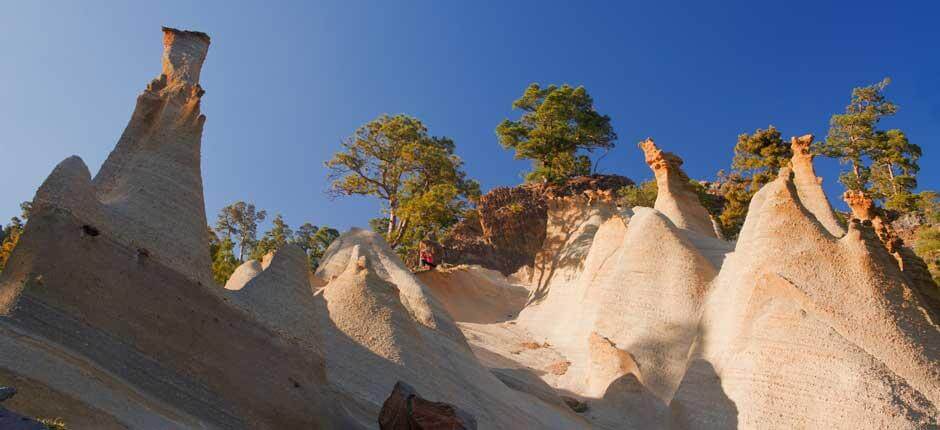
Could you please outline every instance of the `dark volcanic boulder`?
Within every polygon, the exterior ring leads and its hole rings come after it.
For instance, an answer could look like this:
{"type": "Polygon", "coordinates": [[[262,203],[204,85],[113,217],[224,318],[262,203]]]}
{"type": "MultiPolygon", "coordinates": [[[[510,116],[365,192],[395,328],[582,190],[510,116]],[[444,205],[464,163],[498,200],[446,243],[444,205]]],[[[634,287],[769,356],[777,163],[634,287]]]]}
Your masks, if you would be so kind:
{"type": "Polygon", "coordinates": [[[399,380],[394,387],[392,392],[383,404],[379,418],[380,430],[475,430],[477,426],[474,418],[468,414],[447,403],[429,401],[420,397],[412,387],[399,380]]]}

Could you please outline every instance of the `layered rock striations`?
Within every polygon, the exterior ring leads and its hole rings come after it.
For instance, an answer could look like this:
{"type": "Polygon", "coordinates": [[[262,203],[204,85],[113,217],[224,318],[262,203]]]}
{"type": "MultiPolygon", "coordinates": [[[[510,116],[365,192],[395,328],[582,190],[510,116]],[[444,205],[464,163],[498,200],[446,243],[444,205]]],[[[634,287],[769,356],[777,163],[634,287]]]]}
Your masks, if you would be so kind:
{"type": "Polygon", "coordinates": [[[754,196],[737,242],[723,241],[681,169],[682,160],[648,140],[640,144],[660,189],[654,208],[618,208],[614,196],[630,180],[611,176],[578,177],[560,185],[531,184],[492,192],[482,200],[479,218],[465,222],[445,245],[456,263],[472,263],[414,274],[377,233],[353,228],[328,248],[316,273],[310,273],[303,250],[291,245],[239,267],[224,288],[210,281],[199,156],[203,117],[199,111],[199,73],[210,42],[205,34],[165,29],[163,72],[145,91],[121,139],[95,179],[78,156],[61,162],[37,192],[30,220],[0,280],[0,385],[16,385],[21,392],[3,405],[21,416],[62,416],[70,428],[123,429],[442,428],[525,429],[936,428],[940,423],[940,332],[927,285],[881,212],[862,195],[847,194],[854,218],[847,227],[840,224],[820,187],[808,149],[812,136],[794,137],[792,165],[754,196]]]}
{"type": "MultiPolygon", "coordinates": [[[[200,141],[205,118],[199,111],[199,70],[210,43],[207,35],[164,28],[164,70],[139,97],[137,107],[119,143],[93,181],[82,160],[73,156],[60,163],[36,193],[31,218],[0,282],[0,376],[29,382],[21,387],[17,408],[37,412],[54,406],[71,428],[333,428],[346,426],[347,418],[327,384],[323,357],[306,344],[294,342],[270,323],[284,310],[258,304],[264,300],[277,303],[275,296],[246,301],[248,309],[211,281],[199,163],[200,141]],[[268,316],[256,319],[255,309],[268,316]]],[[[291,287],[278,284],[273,290],[291,287]]]]}
{"type": "Polygon", "coordinates": [[[163,70],[160,76],[152,81],[138,98],[136,107],[122,136],[96,176],[91,179],[86,166],[77,156],[67,159],[56,168],[37,193],[33,202],[35,211],[56,208],[68,211],[130,247],[141,249],[154,259],[198,282],[208,285],[212,282],[208,251],[204,245],[208,241],[200,164],[200,145],[205,116],[200,113],[200,100],[204,93],[198,82],[199,72],[209,47],[209,37],[202,33],[164,28],[163,70]]]}
{"type": "Polygon", "coordinates": [[[659,149],[651,137],[639,143],[639,147],[643,150],[646,162],[655,174],[658,192],[654,208],[667,216],[677,227],[712,237],[720,237],[716,227],[706,209],[701,205],[696,194],[691,188],[689,178],[681,168],[683,160],[675,154],[659,149]]]}
{"type": "Polygon", "coordinates": [[[898,267],[912,285],[921,295],[934,315],[935,320],[940,321],[940,287],[934,282],[927,265],[904,241],[892,223],[888,219],[888,214],[876,205],[873,200],[860,191],[846,191],[843,195],[844,200],[851,210],[853,219],[870,225],[878,239],[895,259],[898,267]]]}
{"type": "MultiPolygon", "coordinates": [[[[741,235],[735,245],[707,236],[704,213],[683,190],[661,193],[656,208],[600,214],[583,205],[576,210],[549,212],[549,237],[553,236],[551,217],[567,218],[575,233],[553,255],[578,255],[545,285],[536,279],[520,284],[530,290],[530,301],[516,320],[490,325],[460,323],[478,356],[500,374],[507,365],[519,372],[529,368],[549,386],[584,403],[593,426],[603,428],[931,428],[937,425],[940,379],[940,330],[911,277],[904,274],[869,222],[853,221],[846,231],[836,220],[813,172],[810,156],[803,150],[811,138],[794,138],[793,170],[783,168],[778,179],[761,189],[752,201],[741,235]],[[545,363],[567,362],[562,374],[551,373],[545,363]],[[511,342],[524,346],[516,350],[505,347],[511,342]]],[[[664,180],[659,190],[685,182],[681,175],[668,173],[676,159],[647,144],[648,161],[664,180]]],[[[513,385],[521,391],[535,392],[531,383],[513,385]]],[[[441,295],[446,300],[468,300],[454,295],[441,295]]],[[[465,301],[447,306],[473,306],[465,301]]],[[[444,286],[431,285],[431,291],[443,290],[444,286]]]]}
{"type": "Polygon", "coordinates": [[[841,237],[845,232],[845,227],[838,220],[822,188],[822,178],[816,176],[812,161],[814,156],[810,149],[814,136],[808,134],[798,137],[791,137],[791,145],[792,157],[790,162],[794,177],[794,183],[801,201],[806,209],[811,212],[818,222],[822,224],[829,233],[836,237],[841,237]]]}

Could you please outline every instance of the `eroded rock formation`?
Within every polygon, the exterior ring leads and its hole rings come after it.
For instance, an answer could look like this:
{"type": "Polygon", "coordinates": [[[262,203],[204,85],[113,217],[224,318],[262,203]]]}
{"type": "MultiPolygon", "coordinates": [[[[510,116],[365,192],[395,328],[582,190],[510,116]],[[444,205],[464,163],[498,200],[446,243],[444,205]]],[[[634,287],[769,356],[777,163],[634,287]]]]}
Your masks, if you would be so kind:
{"type": "Polygon", "coordinates": [[[718,231],[708,212],[700,203],[697,196],[689,184],[690,179],[681,168],[683,160],[675,154],[659,149],[651,137],[639,143],[639,147],[643,150],[646,162],[655,174],[658,192],[654,208],[667,216],[677,227],[695,232],[709,237],[719,237],[718,231]]]}
{"type": "Polygon", "coordinates": [[[62,416],[70,428],[121,429],[443,428],[524,429],[935,428],[940,424],[940,333],[928,293],[882,215],[864,196],[847,195],[855,218],[848,227],[839,224],[813,170],[809,136],[792,139],[793,164],[754,196],[737,243],[722,241],[681,169],[682,160],[648,140],[640,144],[660,191],[654,208],[619,208],[613,200],[626,177],[598,176],[575,178],[562,186],[530,185],[494,191],[482,201],[479,219],[462,224],[447,251],[460,262],[484,263],[496,271],[468,264],[413,274],[377,233],[353,228],[328,248],[315,275],[310,273],[303,251],[291,245],[241,266],[223,288],[210,281],[199,158],[201,131],[199,72],[210,42],[205,34],[166,29],[163,72],[143,93],[125,133],[95,179],[78,156],[61,162],[37,192],[30,220],[0,280],[0,385],[14,383],[22,391],[3,405],[25,416],[62,416]]]}
{"type": "Polygon", "coordinates": [[[810,134],[797,137],[791,137],[791,145],[792,157],[790,162],[794,175],[794,182],[801,201],[804,205],[827,230],[834,236],[839,237],[845,233],[845,228],[838,220],[822,188],[822,178],[816,176],[812,161],[814,156],[810,150],[814,137],[810,134]]]}
{"type": "Polygon", "coordinates": [[[934,281],[925,262],[906,245],[888,218],[888,214],[876,205],[873,200],[860,191],[846,191],[843,195],[844,200],[850,208],[854,219],[871,225],[877,237],[887,250],[895,259],[899,268],[923,297],[934,314],[934,318],[940,321],[940,289],[934,281]]]}
{"type": "Polygon", "coordinates": [[[164,28],[164,70],[138,98],[136,108],[124,134],[93,181],[82,160],[73,156],[60,163],[36,193],[31,218],[0,282],[0,377],[24,381],[14,404],[17,410],[37,412],[54,406],[71,428],[325,428],[345,426],[345,412],[334,408],[322,356],[305,345],[291,342],[271,325],[231,302],[226,292],[211,281],[199,154],[204,116],[199,113],[199,70],[209,46],[208,35],[164,28]]]}
{"type": "MultiPolygon", "coordinates": [[[[516,374],[562,361],[570,363],[564,374],[538,373],[547,385],[586,404],[592,426],[599,428],[928,428],[937,425],[940,378],[940,330],[910,277],[905,275],[868,223],[854,221],[846,231],[837,222],[813,172],[810,157],[801,150],[808,137],[795,139],[794,169],[783,169],[778,179],[764,187],[752,200],[747,220],[735,245],[703,234],[705,217],[683,190],[667,193],[663,210],[642,208],[618,212],[581,205],[549,213],[549,238],[561,231],[569,232],[553,244],[546,240],[545,254],[576,256],[555,267],[549,280],[505,280],[530,289],[530,301],[517,319],[496,324],[460,323],[478,357],[495,370],[511,366],[516,374]],[[542,345],[536,349],[506,347],[512,345],[542,345]]],[[[686,182],[675,171],[676,159],[647,144],[647,158],[663,180],[660,190],[686,182]]],[[[450,306],[471,306],[481,300],[449,295],[442,300],[463,300],[450,306]]],[[[512,385],[533,393],[533,383],[512,385]]],[[[428,279],[432,292],[444,289],[428,279]]]]}

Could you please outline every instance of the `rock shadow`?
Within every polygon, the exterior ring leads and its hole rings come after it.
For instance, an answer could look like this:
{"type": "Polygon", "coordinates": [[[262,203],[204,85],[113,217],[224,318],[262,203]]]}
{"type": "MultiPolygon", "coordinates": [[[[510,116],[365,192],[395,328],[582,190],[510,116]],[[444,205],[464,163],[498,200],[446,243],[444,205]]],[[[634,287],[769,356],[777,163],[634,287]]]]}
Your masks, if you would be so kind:
{"type": "Polygon", "coordinates": [[[727,395],[722,387],[721,380],[712,364],[705,359],[693,359],[690,363],[687,371],[670,405],[673,428],[680,430],[689,430],[705,428],[719,430],[736,430],[738,426],[738,410],[735,404],[727,395]]]}

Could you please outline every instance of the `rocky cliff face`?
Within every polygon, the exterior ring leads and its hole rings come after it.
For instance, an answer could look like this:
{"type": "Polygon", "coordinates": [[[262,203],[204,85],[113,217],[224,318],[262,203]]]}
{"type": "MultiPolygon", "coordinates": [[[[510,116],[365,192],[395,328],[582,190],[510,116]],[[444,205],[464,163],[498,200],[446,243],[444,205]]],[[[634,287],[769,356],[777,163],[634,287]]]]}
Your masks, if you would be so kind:
{"type": "Polygon", "coordinates": [[[200,69],[208,51],[210,40],[206,34],[164,28],[163,71],[137,99],[137,105],[122,136],[96,176],[92,180],[85,164],[77,156],[66,159],[56,168],[37,193],[33,205],[37,212],[54,208],[66,210],[88,222],[90,226],[141,252],[196,281],[210,286],[212,282],[208,251],[204,244],[208,241],[200,164],[200,145],[205,116],[200,113],[200,100],[204,93],[198,82],[200,69]]]}
{"type": "Polygon", "coordinates": [[[562,185],[542,184],[528,184],[515,187],[499,187],[482,196],[476,216],[460,222],[442,244],[445,249],[445,261],[452,264],[476,264],[499,271],[507,275],[527,266],[532,267],[545,239],[549,208],[553,202],[568,199],[582,199],[587,202],[613,202],[619,189],[634,183],[627,178],[616,175],[594,175],[571,178],[562,185]]]}

